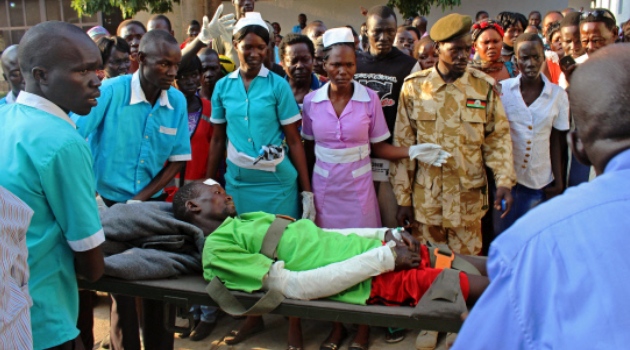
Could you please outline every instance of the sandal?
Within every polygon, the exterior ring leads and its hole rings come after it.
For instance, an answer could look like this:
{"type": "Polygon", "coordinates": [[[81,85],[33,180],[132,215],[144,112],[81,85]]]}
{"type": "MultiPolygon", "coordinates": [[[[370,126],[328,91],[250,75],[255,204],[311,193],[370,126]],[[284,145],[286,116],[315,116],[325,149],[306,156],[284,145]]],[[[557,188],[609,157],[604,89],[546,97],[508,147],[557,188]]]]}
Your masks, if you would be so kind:
{"type": "Polygon", "coordinates": [[[332,333],[329,336],[320,346],[319,350],[338,350],[343,342],[347,338],[348,334],[347,330],[344,327],[342,335],[339,340],[338,343],[335,343],[327,340],[331,337],[332,333]]]}
{"type": "Polygon", "coordinates": [[[252,336],[265,330],[265,325],[261,321],[261,323],[247,332],[246,333],[242,333],[237,330],[232,330],[224,337],[223,341],[228,345],[234,345],[239,343],[247,339],[252,336]]]}
{"type": "Polygon", "coordinates": [[[390,343],[396,343],[401,341],[405,339],[406,331],[406,329],[398,328],[394,329],[389,327],[386,331],[385,336],[385,342],[390,343]]]}

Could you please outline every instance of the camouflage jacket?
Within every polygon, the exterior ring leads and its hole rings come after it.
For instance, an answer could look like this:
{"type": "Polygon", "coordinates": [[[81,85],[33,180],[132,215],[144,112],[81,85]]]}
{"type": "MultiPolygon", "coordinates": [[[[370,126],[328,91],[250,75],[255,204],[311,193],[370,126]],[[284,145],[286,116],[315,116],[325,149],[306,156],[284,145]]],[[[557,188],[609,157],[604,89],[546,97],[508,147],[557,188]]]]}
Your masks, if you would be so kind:
{"type": "Polygon", "coordinates": [[[484,164],[493,170],[497,185],[510,188],[517,182],[513,166],[512,145],[509,125],[499,96],[494,87],[494,80],[484,73],[470,68],[464,75],[453,83],[446,84],[434,67],[406,77],[401,93],[394,133],[393,145],[406,147],[422,143],[436,143],[453,156],[440,168],[406,159],[393,164],[390,170],[390,178],[399,206],[414,206],[415,219],[421,223],[446,227],[461,227],[480,219],[488,208],[487,193],[487,182],[484,164]]]}

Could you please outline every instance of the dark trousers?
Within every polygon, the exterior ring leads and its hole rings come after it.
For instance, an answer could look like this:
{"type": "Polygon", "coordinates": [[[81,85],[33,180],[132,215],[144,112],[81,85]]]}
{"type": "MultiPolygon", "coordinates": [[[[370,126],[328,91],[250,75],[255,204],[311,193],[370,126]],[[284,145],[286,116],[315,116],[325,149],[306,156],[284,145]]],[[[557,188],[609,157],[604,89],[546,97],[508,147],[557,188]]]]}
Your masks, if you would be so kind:
{"type": "Polygon", "coordinates": [[[77,327],[80,331],[80,335],[82,342],[86,349],[92,349],[94,345],[93,327],[94,323],[94,314],[93,310],[97,297],[96,292],[85,290],[79,290],[79,314],[77,323],[77,327]]]}
{"type": "MultiPolygon", "coordinates": [[[[110,317],[110,349],[115,350],[140,350],[141,346],[139,330],[140,326],[139,319],[142,324],[142,338],[144,342],[144,348],[154,350],[172,350],[174,346],[174,334],[167,331],[164,327],[164,302],[150,299],[141,299],[142,318],[139,318],[134,297],[111,294],[112,301],[110,317]]],[[[174,306],[170,306],[170,317],[169,322],[174,322],[175,317],[174,306]]]]}

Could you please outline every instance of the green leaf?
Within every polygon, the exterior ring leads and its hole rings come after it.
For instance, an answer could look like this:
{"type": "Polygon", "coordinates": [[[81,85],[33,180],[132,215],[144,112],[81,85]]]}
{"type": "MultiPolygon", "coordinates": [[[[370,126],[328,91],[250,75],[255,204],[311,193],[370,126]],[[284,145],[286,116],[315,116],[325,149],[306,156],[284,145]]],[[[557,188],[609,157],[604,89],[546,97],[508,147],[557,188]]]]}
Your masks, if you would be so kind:
{"type": "Polygon", "coordinates": [[[124,18],[128,18],[133,16],[138,12],[143,11],[147,11],[151,13],[164,13],[172,11],[173,6],[173,2],[180,3],[180,0],[72,0],[71,4],[80,16],[88,15],[92,15],[99,11],[106,13],[110,13],[116,8],[120,9],[124,18]]]}
{"type": "Polygon", "coordinates": [[[398,11],[402,14],[404,18],[414,17],[418,15],[428,15],[430,12],[432,6],[438,6],[442,8],[442,11],[444,11],[448,8],[452,9],[454,6],[458,6],[461,4],[461,0],[388,0],[387,6],[398,9],[398,11]]]}

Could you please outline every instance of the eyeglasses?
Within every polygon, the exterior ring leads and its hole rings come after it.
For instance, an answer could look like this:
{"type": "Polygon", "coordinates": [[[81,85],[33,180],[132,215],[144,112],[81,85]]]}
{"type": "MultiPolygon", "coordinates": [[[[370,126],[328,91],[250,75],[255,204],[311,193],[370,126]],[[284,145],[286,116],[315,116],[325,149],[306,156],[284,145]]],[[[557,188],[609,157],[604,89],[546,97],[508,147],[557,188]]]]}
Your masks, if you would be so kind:
{"type": "Polygon", "coordinates": [[[589,17],[595,20],[609,19],[615,22],[616,22],[616,19],[613,14],[608,11],[604,10],[596,10],[594,11],[586,12],[582,13],[581,18],[583,20],[589,19],[589,17]]]}

